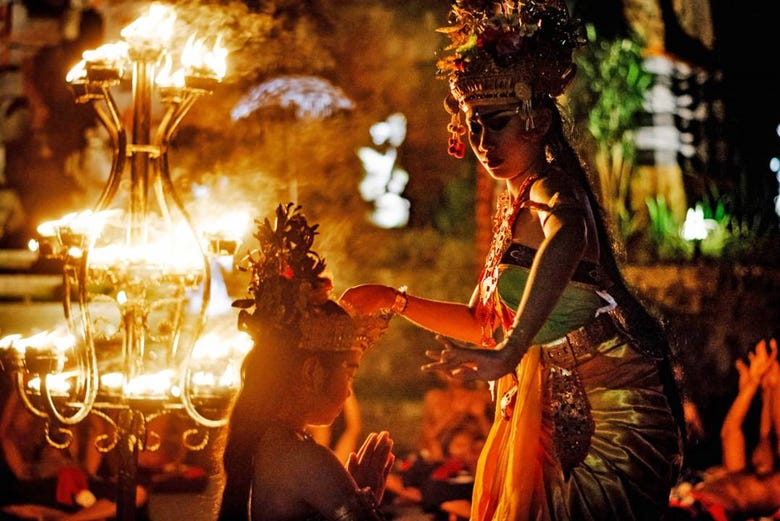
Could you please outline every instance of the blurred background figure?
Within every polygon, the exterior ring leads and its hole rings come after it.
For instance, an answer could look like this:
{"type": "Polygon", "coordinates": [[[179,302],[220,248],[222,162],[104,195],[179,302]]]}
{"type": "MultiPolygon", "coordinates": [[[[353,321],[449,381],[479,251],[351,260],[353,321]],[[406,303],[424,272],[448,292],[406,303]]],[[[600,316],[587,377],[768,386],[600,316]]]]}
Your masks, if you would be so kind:
{"type": "Polygon", "coordinates": [[[433,461],[440,461],[444,458],[442,437],[458,425],[466,423],[472,423],[484,437],[488,435],[492,419],[493,405],[487,383],[475,381],[469,382],[441,375],[437,375],[441,385],[426,392],[423,401],[423,413],[420,446],[420,455],[425,459],[433,461]]]}
{"type": "Polygon", "coordinates": [[[445,521],[449,519],[452,512],[461,512],[468,518],[476,468],[480,453],[484,445],[485,435],[478,422],[471,418],[467,418],[460,422],[449,425],[441,435],[441,444],[437,452],[442,454],[441,459],[433,460],[412,455],[399,462],[388,478],[387,487],[388,496],[386,502],[390,511],[401,509],[406,505],[417,506],[427,513],[433,515],[432,519],[445,521]]]}
{"type": "MultiPolygon", "coordinates": [[[[23,106],[18,102],[10,108],[24,109],[27,125],[21,126],[22,115],[5,119],[10,122],[16,121],[13,134],[3,139],[4,143],[13,137],[13,153],[5,156],[5,174],[9,187],[16,190],[26,211],[28,234],[41,222],[58,218],[68,212],[92,207],[96,202],[110,168],[110,152],[105,134],[90,104],[77,104],[65,80],[67,73],[81,58],[83,51],[96,48],[103,44],[105,23],[101,12],[90,2],[66,2],[67,6],[55,19],[58,36],[45,41],[32,40],[14,43],[25,51],[17,64],[8,66],[18,69],[18,95],[24,102],[23,106]]],[[[34,6],[26,6],[29,20],[36,14],[34,6]]],[[[25,20],[16,20],[20,25],[25,20]]]]}
{"type": "Polygon", "coordinates": [[[737,394],[726,415],[720,430],[722,449],[721,464],[705,470],[697,483],[686,480],[679,484],[672,493],[671,506],[695,515],[705,513],[717,520],[776,519],[780,505],[780,451],[778,447],[778,427],[780,420],[777,409],[780,402],[780,365],[777,359],[778,348],[776,339],[760,340],[752,351],[748,352],[747,361],[737,360],[735,366],[739,376],[737,394]],[[753,407],[759,408],[760,414],[757,426],[749,425],[747,420],[753,407]],[[749,442],[748,433],[757,431],[756,442],[749,442]]]}
{"type": "MultiPolygon", "coordinates": [[[[65,449],[55,448],[46,441],[43,421],[29,413],[23,406],[17,394],[10,388],[6,396],[0,426],[0,438],[3,459],[0,463],[0,504],[2,508],[0,519],[8,521],[22,519],[40,519],[70,521],[83,521],[108,519],[116,517],[116,482],[109,476],[102,473],[103,458],[94,445],[95,438],[102,433],[101,421],[95,415],[73,428],[74,439],[65,449]]],[[[148,496],[145,488],[138,486],[136,492],[137,519],[142,521],[148,518],[147,502],[148,496]]]]}

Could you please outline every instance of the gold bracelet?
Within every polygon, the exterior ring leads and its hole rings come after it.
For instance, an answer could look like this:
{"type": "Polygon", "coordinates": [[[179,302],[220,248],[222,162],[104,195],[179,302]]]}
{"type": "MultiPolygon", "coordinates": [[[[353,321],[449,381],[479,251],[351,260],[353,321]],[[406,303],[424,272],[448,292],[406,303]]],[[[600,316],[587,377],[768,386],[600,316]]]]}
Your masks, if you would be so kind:
{"type": "Polygon", "coordinates": [[[390,308],[390,313],[398,315],[403,315],[408,305],[407,287],[403,286],[395,290],[395,296],[394,301],[390,308]]]}

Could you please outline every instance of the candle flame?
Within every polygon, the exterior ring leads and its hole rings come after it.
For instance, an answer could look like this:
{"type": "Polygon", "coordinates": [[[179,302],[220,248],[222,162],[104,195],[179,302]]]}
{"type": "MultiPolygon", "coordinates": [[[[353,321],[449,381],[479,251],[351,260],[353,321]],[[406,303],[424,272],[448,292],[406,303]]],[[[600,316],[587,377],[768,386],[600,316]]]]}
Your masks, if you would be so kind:
{"type": "Polygon", "coordinates": [[[85,80],[87,76],[86,64],[86,60],[81,60],[73,67],[69,71],[66,75],[66,82],[73,83],[78,81],[85,80]]]}
{"type": "Polygon", "coordinates": [[[65,327],[61,327],[50,331],[43,331],[27,337],[20,334],[14,334],[8,335],[0,339],[0,349],[11,348],[23,353],[27,348],[38,349],[50,349],[59,355],[63,355],[75,346],[76,341],[74,336],[67,331],[65,327]]]}
{"type": "Polygon", "coordinates": [[[213,332],[205,334],[198,339],[193,348],[192,359],[202,359],[215,360],[231,358],[239,358],[241,361],[251,348],[253,344],[251,336],[242,331],[237,331],[229,337],[225,338],[218,334],[213,332]]]}
{"type": "Polygon", "coordinates": [[[83,60],[88,63],[97,63],[109,65],[116,64],[122,64],[128,60],[128,51],[129,47],[126,42],[121,41],[104,44],[95,49],[85,50],[82,54],[83,60]]]}
{"type": "Polygon", "coordinates": [[[123,375],[118,372],[112,372],[100,376],[100,385],[106,389],[117,391],[121,390],[123,379],[123,375]]]}
{"type": "MultiPolygon", "coordinates": [[[[49,374],[45,376],[46,380],[47,386],[51,393],[57,395],[65,395],[69,394],[71,387],[71,383],[69,380],[77,376],[72,372],[49,374]]],[[[36,376],[36,377],[31,378],[27,384],[28,389],[40,394],[41,386],[41,377],[36,376]]]]}
{"type": "Polygon", "coordinates": [[[13,349],[19,352],[23,352],[23,348],[19,348],[19,347],[16,341],[23,338],[21,334],[10,334],[0,339],[0,349],[13,349]]]}
{"type": "Polygon", "coordinates": [[[180,68],[173,72],[172,73],[172,59],[170,54],[166,54],[164,62],[159,71],[154,82],[161,87],[183,88],[185,85],[185,76],[184,69],[180,68]]]}
{"type": "Polygon", "coordinates": [[[84,235],[93,238],[99,235],[109,218],[115,215],[117,212],[113,210],[106,210],[94,213],[91,209],[80,212],[72,212],[67,214],[59,219],[45,222],[40,224],[36,230],[43,237],[57,237],[65,228],[71,232],[84,235]]]}
{"type": "Polygon", "coordinates": [[[126,387],[126,395],[136,397],[147,397],[165,395],[170,389],[172,384],[174,373],[172,370],[168,369],[155,373],[139,375],[130,380],[126,387]]]}
{"type": "Polygon", "coordinates": [[[192,359],[200,362],[198,370],[193,372],[192,379],[193,387],[199,391],[237,389],[241,383],[240,370],[244,358],[253,345],[253,339],[245,332],[234,332],[226,337],[216,332],[210,332],[199,339],[195,344],[192,355],[192,359]]]}
{"type": "Polygon", "coordinates": [[[226,59],[228,52],[226,47],[222,46],[222,36],[218,36],[213,46],[210,50],[206,48],[205,38],[198,39],[193,33],[188,39],[181,57],[181,61],[186,70],[194,76],[204,76],[213,77],[220,80],[224,77],[227,68],[226,59]]]}
{"type": "Polygon", "coordinates": [[[137,19],[121,30],[120,35],[133,45],[144,46],[151,46],[157,48],[165,46],[170,40],[173,33],[173,28],[176,18],[175,11],[170,7],[156,2],[150,5],[148,12],[137,19]]]}
{"type": "Polygon", "coordinates": [[[163,238],[140,245],[127,245],[115,244],[91,248],[89,260],[90,269],[109,271],[113,273],[131,272],[136,269],[147,270],[161,275],[168,274],[176,274],[187,275],[201,272],[203,262],[203,256],[197,245],[191,246],[177,239],[172,233],[169,238],[163,238]]]}

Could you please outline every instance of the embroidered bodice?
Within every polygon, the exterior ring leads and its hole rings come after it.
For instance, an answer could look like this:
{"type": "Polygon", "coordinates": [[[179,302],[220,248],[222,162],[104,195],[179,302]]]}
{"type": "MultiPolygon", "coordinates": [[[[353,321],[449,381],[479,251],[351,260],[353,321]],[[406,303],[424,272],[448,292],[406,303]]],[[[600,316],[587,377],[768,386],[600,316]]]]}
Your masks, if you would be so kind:
{"type": "MultiPolygon", "coordinates": [[[[533,340],[534,344],[545,343],[561,337],[570,331],[578,328],[589,322],[604,305],[604,302],[597,292],[599,288],[595,283],[598,277],[595,265],[587,261],[581,261],[575,273],[575,277],[569,283],[547,319],[533,340]]],[[[497,293],[502,304],[512,310],[517,310],[530,275],[530,266],[536,251],[514,242],[501,260],[497,293]]]]}

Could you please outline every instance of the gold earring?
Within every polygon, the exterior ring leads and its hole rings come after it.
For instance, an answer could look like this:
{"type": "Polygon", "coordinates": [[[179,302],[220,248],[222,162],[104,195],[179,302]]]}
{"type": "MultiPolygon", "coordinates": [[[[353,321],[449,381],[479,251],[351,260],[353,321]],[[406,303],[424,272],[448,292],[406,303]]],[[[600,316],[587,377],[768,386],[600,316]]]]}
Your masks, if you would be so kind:
{"type": "Polygon", "coordinates": [[[466,127],[460,122],[460,114],[457,113],[452,115],[451,121],[447,128],[450,133],[450,136],[448,140],[448,154],[460,159],[465,156],[466,146],[461,137],[466,133],[466,127]]]}
{"type": "Polygon", "coordinates": [[[450,134],[448,141],[448,154],[461,160],[465,155],[466,147],[461,137],[466,133],[466,127],[461,123],[460,116],[460,108],[458,102],[451,93],[444,99],[444,108],[451,116],[451,120],[447,127],[450,134]]]}

